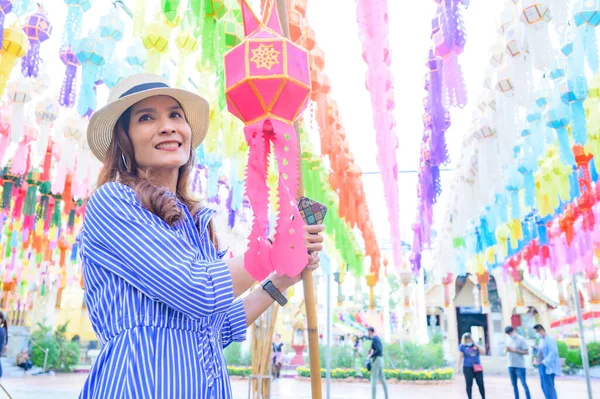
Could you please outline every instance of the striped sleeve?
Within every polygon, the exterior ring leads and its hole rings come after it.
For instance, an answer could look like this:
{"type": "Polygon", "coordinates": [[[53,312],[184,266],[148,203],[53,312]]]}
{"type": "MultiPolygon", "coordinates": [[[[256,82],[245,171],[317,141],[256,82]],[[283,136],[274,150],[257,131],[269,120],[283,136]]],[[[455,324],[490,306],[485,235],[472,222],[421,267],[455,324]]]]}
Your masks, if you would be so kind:
{"type": "Polygon", "coordinates": [[[243,342],[246,338],[247,326],[246,315],[242,299],[237,299],[231,306],[225,317],[221,330],[222,336],[222,345],[224,349],[233,342],[243,342]]]}
{"type": "Polygon", "coordinates": [[[130,187],[117,183],[110,183],[102,186],[94,193],[87,204],[82,245],[82,256],[93,265],[107,269],[133,286],[154,300],[159,301],[193,318],[209,317],[213,314],[227,312],[234,299],[231,275],[227,266],[222,260],[209,261],[201,259],[197,249],[184,238],[176,229],[169,226],[155,215],[142,208],[134,192],[130,187]]]}

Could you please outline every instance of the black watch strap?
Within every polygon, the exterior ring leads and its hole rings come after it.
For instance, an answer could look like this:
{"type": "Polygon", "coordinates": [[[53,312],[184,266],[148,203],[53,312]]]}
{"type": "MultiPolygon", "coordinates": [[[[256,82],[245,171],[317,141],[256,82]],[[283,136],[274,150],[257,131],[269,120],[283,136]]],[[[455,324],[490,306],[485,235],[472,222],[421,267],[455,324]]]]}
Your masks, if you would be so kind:
{"type": "Polygon", "coordinates": [[[267,280],[262,284],[262,288],[281,306],[285,306],[286,305],[288,301],[287,299],[275,285],[273,284],[271,280],[267,280]]]}

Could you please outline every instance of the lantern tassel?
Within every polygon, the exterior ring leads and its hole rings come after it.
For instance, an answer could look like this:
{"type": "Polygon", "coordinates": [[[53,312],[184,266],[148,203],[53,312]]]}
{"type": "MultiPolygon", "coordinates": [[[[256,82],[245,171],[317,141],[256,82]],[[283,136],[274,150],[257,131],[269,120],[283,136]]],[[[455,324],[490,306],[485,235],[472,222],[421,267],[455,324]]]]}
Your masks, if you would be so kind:
{"type": "Polygon", "coordinates": [[[37,77],[39,73],[39,69],[40,55],[39,56],[40,48],[40,40],[30,40],[30,46],[29,50],[22,60],[21,65],[21,70],[24,77],[37,77]]]}

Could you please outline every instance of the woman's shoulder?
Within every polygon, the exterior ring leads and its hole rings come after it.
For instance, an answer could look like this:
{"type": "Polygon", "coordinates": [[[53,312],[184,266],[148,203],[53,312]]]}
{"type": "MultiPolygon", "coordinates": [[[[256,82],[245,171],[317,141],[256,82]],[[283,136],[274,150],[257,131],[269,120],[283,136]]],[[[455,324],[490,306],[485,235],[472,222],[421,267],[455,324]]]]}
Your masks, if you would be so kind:
{"type": "Polygon", "coordinates": [[[116,199],[133,200],[137,202],[137,196],[134,190],[129,186],[116,182],[110,182],[102,185],[96,189],[90,197],[90,202],[110,201],[116,199]]]}

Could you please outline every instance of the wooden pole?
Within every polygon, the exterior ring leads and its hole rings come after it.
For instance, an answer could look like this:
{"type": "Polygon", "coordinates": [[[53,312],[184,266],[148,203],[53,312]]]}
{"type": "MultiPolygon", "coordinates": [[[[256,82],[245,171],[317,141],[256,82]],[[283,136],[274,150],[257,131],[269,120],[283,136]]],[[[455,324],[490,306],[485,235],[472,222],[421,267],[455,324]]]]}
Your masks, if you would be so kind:
{"type": "MultiPolygon", "coordinates": [[[[311,382],[311,399],[322,399],[320,358],[319,349],[319,340],[316,309],[316,304],[312,271],[307,270],[302,273],[305,303],[309,349],[310,372],[311,382]]],[[[289,40],[290,35],[286,0],[276,0],[277,11],[284,34],[289,40]]],[[[297,199],[304,195],[304,190],[302,176],[302,153],[300,144],[299,129],[296,122],[295,127],[298,145],[298,151],[299,183],[297,193],[297,199]]]]}

